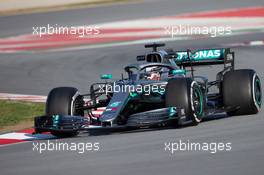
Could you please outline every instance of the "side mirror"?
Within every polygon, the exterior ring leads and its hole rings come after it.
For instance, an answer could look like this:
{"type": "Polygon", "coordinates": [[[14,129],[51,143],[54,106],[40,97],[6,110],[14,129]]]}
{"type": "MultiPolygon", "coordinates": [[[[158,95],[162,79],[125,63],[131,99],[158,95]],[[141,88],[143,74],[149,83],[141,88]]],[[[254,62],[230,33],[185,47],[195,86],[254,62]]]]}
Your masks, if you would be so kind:
{"type": "Polygon", "coordinates": [[[145,55],[140,55],[138,56],[137,57],[137,61],[145,61],[145,55]]]}
{"type": "Polygon", "coordinates": [[[99,77],[102,79],[112,79],[112,74],[103,74],[99,77]]]}
{"type": "Polygon", "coordinates": [[[172,69],[171,74],[176,75],[186,75],[186,70],[182,69],[175,69],[177,70],[173,70],[172,69]]]}

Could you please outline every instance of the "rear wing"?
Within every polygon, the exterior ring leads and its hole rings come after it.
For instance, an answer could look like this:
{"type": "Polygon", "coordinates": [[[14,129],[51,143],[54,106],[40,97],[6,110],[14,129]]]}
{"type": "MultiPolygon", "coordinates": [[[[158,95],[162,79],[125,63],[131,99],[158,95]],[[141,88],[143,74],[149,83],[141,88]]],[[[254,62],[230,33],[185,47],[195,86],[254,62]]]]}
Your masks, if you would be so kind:
{"type": "Polygon", "coordinates": [[[184,68],[185,67],[189,67],[203,65],[211,65],[224,64],[224,67],[232,67],[230,68],[234,69],[234,52],[232,52],[231,53],[230,48],[223,48],[221,49],[214,49],[200,50],[194,51],[194,52],[189,50],[185,51],[176,51],[177,54],[169,58],[172,59],[173,59],[177,65],[184,68]]]}

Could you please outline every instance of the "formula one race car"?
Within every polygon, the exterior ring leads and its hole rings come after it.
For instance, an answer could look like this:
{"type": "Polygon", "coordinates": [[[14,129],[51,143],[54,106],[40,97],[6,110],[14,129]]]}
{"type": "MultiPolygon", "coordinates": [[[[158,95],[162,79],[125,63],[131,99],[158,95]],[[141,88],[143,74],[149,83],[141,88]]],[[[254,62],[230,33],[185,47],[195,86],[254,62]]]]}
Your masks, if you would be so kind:
{"type": "Polygon", "coordinates": [[[156,50],[166,44],[154,44],[145,45],[146,48],[153,48],[153,50],[145,55],[137,56],[137,63],[126,66],[125,70],[127,77],[122,76],[121,80],[115,81],[110,81],[113,75],[109,74],[102,75],[103,82],[91,84],[90,93],[81,95],[76,88],[70,87],[60,87],[52,89],[48,96],[46,104],[46,116],[35,117],[35,133],[50,132],[55,136],[64,137],[74,136],[83,130],[115,128],[136,128],[172,125],[197,125],[206,116],[218,113],[226,112],[229,116],[255,114],[259,112],[262,103],[261,84],[260,79],[254,70],[250,69],[234,69],[234,53],[227,49],[217,49],[190,51],[156,50]],[[215,81],[209,81],[206,77],[194,75],[194,67],[202,65],[219,65],[223,65],[223,69],[217,73],[215,81]],[[95,115],[95,112],[98,108],[103,109],[102,115],[95,115]]]}

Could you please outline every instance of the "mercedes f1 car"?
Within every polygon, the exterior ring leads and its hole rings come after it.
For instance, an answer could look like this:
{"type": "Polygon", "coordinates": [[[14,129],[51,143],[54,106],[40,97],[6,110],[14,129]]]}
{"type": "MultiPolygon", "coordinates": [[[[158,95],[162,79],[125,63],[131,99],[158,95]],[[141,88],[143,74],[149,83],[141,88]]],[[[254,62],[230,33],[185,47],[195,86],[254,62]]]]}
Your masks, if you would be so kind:
{"type": "Polygon", "coordinates": [[[188,50],[184,51],[175,51],[171,49],[158,50],[158,47],[162,47],[166,44],[157,43],[145,45],[146,48],[153,48],[153,50],[144,55],[137,56],[137,63],[126,66],[125,68],[126,75],[119,80],[114,81],[111,74],[105,74],[101,76],[102,82],[91,84],[89,94],[80,94],[76,88],[70,87],[58,87],[51,90],[47,98],[45,116],[41,116],[35,117],[35,129],[36,133],[49,132],[56,136],[63,137],[75,136],[81,131],[86,130],[108,128],[136,128],[172,125],[185,125],[187,124],[196,125],[200,123],[204,117],[214,114],[225,112],[230,116],[255,114],[259,112],[262,103],[261,84],[260,79],[255,71],[251,69],[235,69],[234,64],[234,52],[231,52],[229,48],[225,49],[212,49],[192,51],[188,50]],[[207,77],[194,75],[194,67],[202,65],[223,65],[223,69],[216,73],[216,79],[210,82],[207,77]],[[104,109],[100,115],[95,115],[96,109],[104,109]]]}

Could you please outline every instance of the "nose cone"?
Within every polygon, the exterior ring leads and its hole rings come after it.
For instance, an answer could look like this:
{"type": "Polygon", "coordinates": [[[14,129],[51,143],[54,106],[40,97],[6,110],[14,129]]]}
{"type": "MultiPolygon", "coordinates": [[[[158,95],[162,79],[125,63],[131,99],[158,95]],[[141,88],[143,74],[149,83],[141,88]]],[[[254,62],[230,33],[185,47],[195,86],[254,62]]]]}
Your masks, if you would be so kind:
{"type": "Polygon", "coordinates": [[[119,115],[122,111],[127,103],[129,99],[129,93],[127,92],[117,92],[116,94],[115,92],[111,100],[103,113],[100,118],[100,121],[103,122],[111,122],[115,121],[115,120],[119,115]]]}

